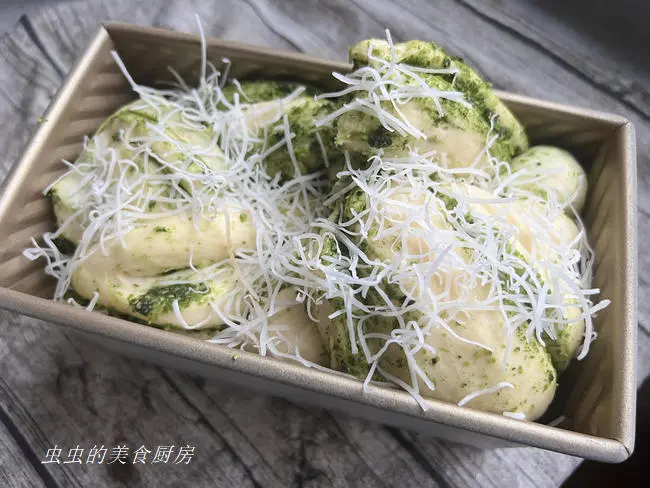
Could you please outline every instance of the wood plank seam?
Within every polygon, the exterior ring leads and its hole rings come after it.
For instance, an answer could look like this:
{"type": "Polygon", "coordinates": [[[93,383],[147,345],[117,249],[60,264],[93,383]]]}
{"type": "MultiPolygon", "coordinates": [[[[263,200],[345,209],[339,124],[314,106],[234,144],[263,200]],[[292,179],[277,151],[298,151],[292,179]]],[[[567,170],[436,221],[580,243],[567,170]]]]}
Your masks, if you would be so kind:
{"type": "Polygon", "coordinates": [[[41,462],[41,459],[20,430],[18,426],[11,418],[3,406],[0,406],[0,421],[6,428],[24,455],[25,458],[34,469],[47,488],[59,488],[60,486],[41,462]]]}

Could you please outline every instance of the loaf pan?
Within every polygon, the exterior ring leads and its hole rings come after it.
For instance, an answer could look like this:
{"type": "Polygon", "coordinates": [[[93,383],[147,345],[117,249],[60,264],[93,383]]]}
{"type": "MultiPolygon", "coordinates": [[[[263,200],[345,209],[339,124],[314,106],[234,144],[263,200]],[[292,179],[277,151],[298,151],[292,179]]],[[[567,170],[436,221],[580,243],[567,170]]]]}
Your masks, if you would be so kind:
{"type": "MultiPolygon", "coordinates": [[[[115,23],[103,24],[66,79],[43,118],[43,122],[3,184],[0,207],[0,306],[72,330],[119,352],[165,366],[217,378],[271,394],[426,434],[482,447],[533,446],[605,462],[622,462],[633,452],[636,396],[636,174],[634,126],[620,116],[551,103],[503,92],[497,93],[526,127],[532,142],[556,144],[573,152],[588,171],[590,188],[584,218],[596,256],[594,284],[612,304],[595,319],[599,336],[585,360],[574,363],[560,379],[560,389],[547,415],[539,422],[526,422],[433,400],[424,412],[407,392],[372,385],[364,393],[361,382],[269,358],[233,350],[191,338],[51,301],[54,282],[44,274],[42,261],[31,262],[21,254],[32,238],[54,229],[53,213],[41,191],[66,169],[61,160],[75,161],[85,135],[92,134],[106,117],[135,96],[110,53],[116,50],[137,83],[154,85],[171,80],[170,66],[190,82],[197,79],[201,60],[200,38],[166,30],[115,23]],[[556,417],[564,419],[557,427],[546,425],[556,417]]],[[[242,80],[261,77],[295,77],[329,88],[337,88],[331,71],[350,71],[350,64],[208,38],[207,56],[218,68],[226,57],[232,64],[231,75],[242,80]]]]}

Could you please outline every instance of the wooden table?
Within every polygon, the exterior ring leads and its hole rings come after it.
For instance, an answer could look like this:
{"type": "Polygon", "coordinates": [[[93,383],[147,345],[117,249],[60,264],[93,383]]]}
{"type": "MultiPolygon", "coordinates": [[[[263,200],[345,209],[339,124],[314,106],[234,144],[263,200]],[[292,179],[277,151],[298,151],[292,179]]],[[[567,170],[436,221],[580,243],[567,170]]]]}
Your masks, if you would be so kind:
{"type": "MultiPolygon", "coordinates": [[[[580,461],[574,458],[533,449],[483,451],[441,442],[317,409],[305,409],[285,401],[138,362],[110,353],[54,326],[0,310],[0,486],[88,486],[217,486],[221,487],[352,486],[526,486],[557,487],[580,461]],[[111,447],[126,443],[132,451],[143,445],[154,452],[158,446],[174,445],[176,451],[168,463],[146,463],[108,463],[111,447]],[[48,448],[62,447],[61,461],[78,445],[84,449],[83,463],[43,464],[48,448]],[[104,463],[87,464],[88,448],[102,444],[110,450],[104,463]],[[173,464],[178,447],[188,445],[196,448],[189,464],[173,464]]],[[[435,40],[479,69],[501,89],[626,115],[638,128],[640,240],[642,248],[650,231],[649,155],[650,101],[650,58],[643,46],[648,46],[647,12],[630,17],[607,2],[580,1],[551,9],[519,0],[370,1],[286,2],[268,0],[188,1],[95,0],[55,5],[23,19],[0,43],[0,175],[10,168],[62,78],[99,23],[109,19],[195,30],[193,15],[199,13],[211,35],[334,58],[344,58],[348,45],[366,37],[381,37],[388,26],[396,40],[418,38],[435,40]]],[[[650,371],[650,273],[650,254],[640,255],[640,379],[650,371]]]]}

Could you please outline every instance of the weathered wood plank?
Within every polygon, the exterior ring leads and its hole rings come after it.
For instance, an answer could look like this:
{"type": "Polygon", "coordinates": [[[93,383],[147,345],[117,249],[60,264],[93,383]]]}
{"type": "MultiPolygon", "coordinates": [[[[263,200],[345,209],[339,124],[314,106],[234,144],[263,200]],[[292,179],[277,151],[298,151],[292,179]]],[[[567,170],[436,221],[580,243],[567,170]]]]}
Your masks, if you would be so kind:
{"type": "Polygon", "coordinates": [[[29,35],[22,24],[18,24],[10,34],[0,39],[0,64],[4,67],[0,71],[0,136],[0,149],[2,153],[0,160],[0,173],[3,177],[19,155],[27,139],[37,124],[37,118],[46,108],[60,82],[60,78],[48,63],[44,62],[41,53],[31,40],[29,35]]]}
{"type": "Polygon", "coordinates": [[[603,91],[623,101],[628,110],[637,111],[646,117],[650,116],[650,79],[647,59],[643,54],[643,49],[634,49],[634,43],[640,41],[629,36],[620,16],[610,15],[603,25],[598,22],[598,17],[583,14],[589,8],[589,2],[570,2],[565,6],[558,5],[557,9],[550,9],[542,2],[514,0],[492,0],[488,1],[458,0],[478,14],[532,43],[541,51],[554,58],[565,69],[583,77],[585,81],[593,84],[603,91]]]}
{"type": "Polygon", "coordinates": [[[46,482],[39,474],[33,463],[33,455],[31,460],[26,457],[23,449],[30,449],[27,445],[20,446],[20,432],[14,431],[6,425],[6,416],[4,412],[0,410],[0,486],[34,488],[47,486],[46,482]]]}
{"type": "Polygon", "coordinates": [[[102,22],[109,20],[180,29],[198,32],[195,14],[199,15],[206,31],[217,33],[224,39],[242,40],[280,49],[294,50],[293,46],[281,36],[272,30],[250,5],[234,0],[226,0],[218,2],[202,2],[194,0],[187,2],[161,2],[156,4],[139,1],[133,2],[115,1],[63,3],[53,8],[43,9],[36,14],[30,16],[39,35],[48,42],[48,47],[54,57],[62,66],[70,66],[102,22]]]}
{"type": "Polygon", "coordinates": [[[242,435],[253,443],[268,465],[273,466],[278,476],[286,485],[302,480],[322,486],[341,486],[342,481],[354,486],[396,486],[403,482],[407,486],[437,486],[427,473],[415,463],[410,455],[400,449],[398,444],[383,427],[340,415],[312,409],[307,410],[282,399],[257,395],[234,388],[225,387],[215,382],[200,381],[197,385],[204,394],[203,410],[208,412],[219,411],[238,427],[242,435]],[[255,411],[255,421],[251,422],[251,411],[255,411]],[[250,408],[241,409],[244,403],[250,408]]]}
{"type": "Polygon", "coordinates": [[[405,449],[396,437],[390,433],[394,429],[386,428],[380,428],[376,425],[357,421],[349,417],[330,414],[332,419],[338,427],[340,431],[364,460],[366,464],[383,480],[390,481],[389,486],[394,486],[398,485],[414,487],[437,486],[444,488],[449,486],[442,471],[433,471],[423,464],[415,465],[412,453],[405,449]],[[396,478],[394,473],[410,474],[412,476],[396,478]],[[407,465],[411,465],[411,470],[407,469],[407,465]]]}
{"type": "Polygon", "coordinates": [[[158,445],[188,445],[196,447],[195,456],[190,465],[157,464],[133,465],[131,460],[128,464],[79,465],[49,464],[43,465],[52,478],[61,486],[122,486],[123,481],[132,486],[179,486],[189,483],[193,486],[267,486],[266,480],[256,482],[220,433],[229,431],[223,424],[218,431],[206,424],[203,418],[161,375],[157,368],[120,357],[72,336],[68,337],[44,324],[2,312],[3,331],[0,399],[9,419],[21,432],[39,458],[43,459],[48,449],[57,445],[63,449],[63,455],[78,444],[88,452],[89,447],[102,444],[108,448],[125,443],[132,450],[144,445],[153,452],[158,445]]]}
{"type": "Polygon", "coordinates": [[[541,488],[554,488],[579,464],[580,460],[572,457],[532,448],[510,449],[497,449],[486,452],[472,447],[456,445],[452,443],[442,443],[407,433],[405,436],[411,440],[415,449],[431,463],[436,472],[444,473],[451,486],[474,486],[498,488],[502,486],[533,486],[541,488]],[[546,469],[538,469],[542,465],[546,469]],[[557,473],[563,473],[562,478],[557,473]]]}

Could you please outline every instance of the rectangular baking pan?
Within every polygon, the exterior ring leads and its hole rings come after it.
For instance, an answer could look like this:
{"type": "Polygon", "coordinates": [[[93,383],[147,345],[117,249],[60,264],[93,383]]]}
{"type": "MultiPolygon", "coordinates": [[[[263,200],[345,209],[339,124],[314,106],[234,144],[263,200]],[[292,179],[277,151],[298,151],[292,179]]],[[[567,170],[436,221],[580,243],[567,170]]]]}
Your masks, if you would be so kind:
{"type": "MultiPolygon", "coordinates": [[[[167,67],[172,67],[190,82],[197,79],[200,65],[200,38],[164,30],[114,23],[102,25],[53,100],[41,125],[3,185],[0,202],[0,307],[59,324],[121,353],[164,365],[224,380],[303,403],[321,406],[378,422],[395,425],[426,434],[484,447],[529,445],[605,462],[621,462],[633,452],[635,419],[636,307],[637,264],[635,139],[633,126],[622,117],[500,92],[500,96],[525,125],[533,142],[561,145],[575,153],[589,173],[590,190],[584,217],[597,256],[595,284],[612,303],[596,320],[599,336],[586,360],[574,364],[560,379],[560,390],[544,422],[561,415],[567,418],[559,427],[520,421],[433,400],[425,413],[406,392],[371,385],[364,394],[361,382],[252,354],[239,352],[190,338],[50,301],[54,282],[43,273],[43,262],[29,262],[21,253],[31,239],[53,228],[53,214],[41,191],[65,169],[61,159],[74,160],[79,153],[84,135],[91,134],[109,114],[134,97],[110,53],[115,49],[136,81],[148,85],[172,79],[167,67]]],[[[277,76],[297,77],[332,89],[337,85],[330,72],[351,70],[348,64],[208,38],[208,57],[218,68],[226,57],[232,62],[232,75],[240,79],[277,76]]]]}

